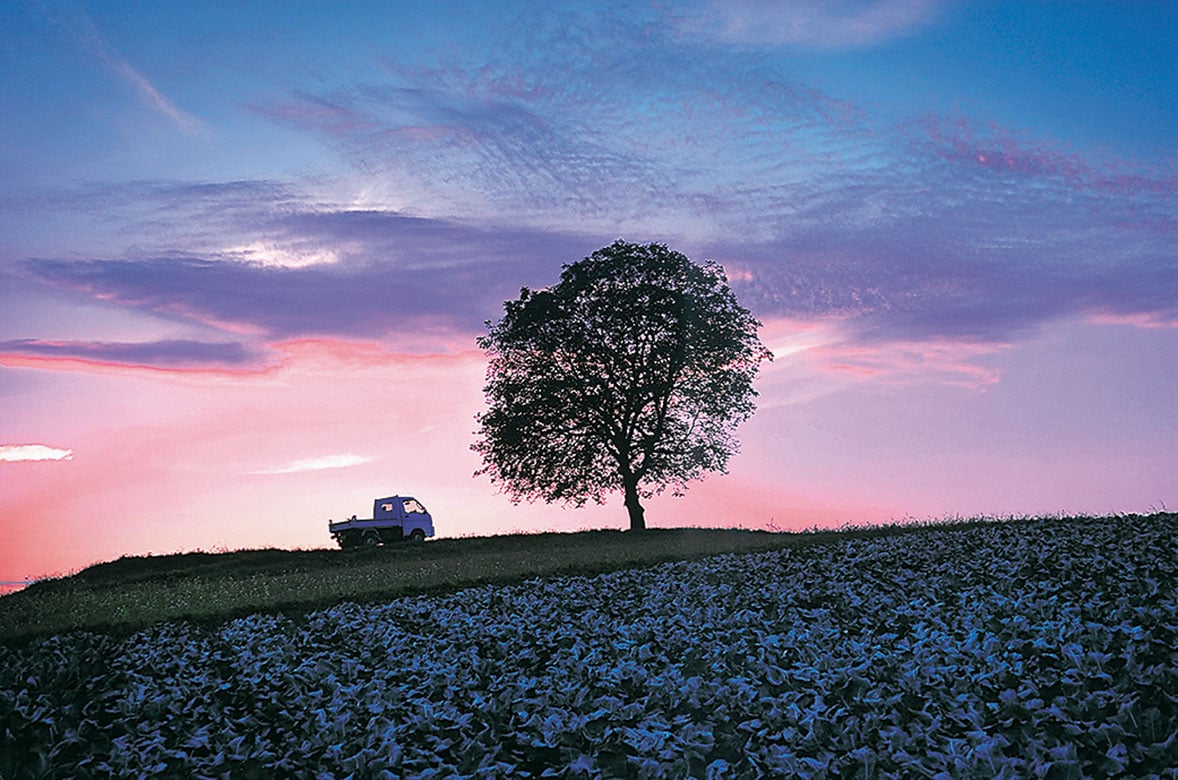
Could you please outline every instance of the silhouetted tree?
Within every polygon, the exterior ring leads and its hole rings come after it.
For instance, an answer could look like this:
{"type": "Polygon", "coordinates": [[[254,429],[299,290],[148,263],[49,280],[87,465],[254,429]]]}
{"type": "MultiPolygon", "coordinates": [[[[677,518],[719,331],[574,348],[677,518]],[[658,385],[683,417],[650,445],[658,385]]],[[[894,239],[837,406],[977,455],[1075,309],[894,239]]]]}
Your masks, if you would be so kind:
{"type": "Polygon", "coordinates": [[[471,448],[483,456],[483,469],[514,500],[564,501],[580,506],[590,499],[603,504],[605,494],[621,489],[633,531],[646,528],[641,500],[671,487],[677,495],[707,471],[725,471],[729,456],[738,448],[733,429],[754,412],[752,383],[761,361],[772,357],[757,337],[758,322],[735,299],[722,269],[715,263],[698,264],[661,244],[639,245],[618,241],[564,268],[558,285],[541,290],[522,289],[518,300],[505,302],[505,314],[478,342],[490,359],[484,391],[489,408],[478,416],[479,438],[471,448]]]}

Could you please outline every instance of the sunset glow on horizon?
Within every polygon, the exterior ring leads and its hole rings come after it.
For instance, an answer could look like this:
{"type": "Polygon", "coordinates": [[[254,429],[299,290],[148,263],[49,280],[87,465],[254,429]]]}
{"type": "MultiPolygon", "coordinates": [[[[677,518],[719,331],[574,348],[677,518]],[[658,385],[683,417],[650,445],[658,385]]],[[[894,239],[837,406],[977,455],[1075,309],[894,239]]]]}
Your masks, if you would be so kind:
{"type": "Polygon", "coordinates": [[[521,288],[555,284],[563,267],[616,240],[657,243],[724,267],[737,298],[762,322],[761,339],[775,356],[757,378],[758,412],[737,431],[743,446],[726,473],[647,502],[648,524],[782,529],[951,517],[1132,513],[1178,506],[1178,58],[1178,6],[1165,3],[1030,3],[989,0],[713,1],[634,7],[593,3],[355,3],[344,13],[331,4],[17,2],[0,5],[0,181],[0,582],[60,574],[125,555],[255,547],[331,547],[326,519],[369,513],[375,496],[413,494],[430,509],[441,537],[627,526],[622,500],[581,509],[510,502],[483,476],[471,449],[487,363],[475,340],[521,288]]]}

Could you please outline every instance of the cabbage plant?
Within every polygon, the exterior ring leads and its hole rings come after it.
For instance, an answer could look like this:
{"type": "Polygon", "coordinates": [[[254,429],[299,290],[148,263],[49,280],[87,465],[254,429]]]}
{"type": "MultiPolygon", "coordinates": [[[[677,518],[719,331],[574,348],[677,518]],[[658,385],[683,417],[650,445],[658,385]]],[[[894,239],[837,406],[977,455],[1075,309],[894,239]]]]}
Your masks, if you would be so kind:
{"type": "Polygon", "coordinates": [[[1022,521],[836,542],[758,554],[730,555],[587,577],[552,578],[368,605],[345,604],[296,617],[257,614],[211,627],[168,622],[121,639],[82,631],[0,649],[0,777],[131,776],[364,778],[369,777],[751,778],[760,777],[1178,777],[1178,517],[1147,517],[1022,521]]]}

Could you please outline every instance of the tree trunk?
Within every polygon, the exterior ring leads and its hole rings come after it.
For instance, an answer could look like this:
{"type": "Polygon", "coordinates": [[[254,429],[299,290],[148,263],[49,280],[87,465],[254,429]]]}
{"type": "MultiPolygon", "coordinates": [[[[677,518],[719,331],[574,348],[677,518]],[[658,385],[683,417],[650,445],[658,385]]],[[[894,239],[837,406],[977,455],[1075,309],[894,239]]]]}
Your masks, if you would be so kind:
{"type": "Polygon", "coordinates": [[[646,528],[644,516],[644,509],[641,504],[637,488],[637,479],[627,477],[624,481],[625,505],[629,513],[630,525],[630,531],[644,531],[646,528]]]}

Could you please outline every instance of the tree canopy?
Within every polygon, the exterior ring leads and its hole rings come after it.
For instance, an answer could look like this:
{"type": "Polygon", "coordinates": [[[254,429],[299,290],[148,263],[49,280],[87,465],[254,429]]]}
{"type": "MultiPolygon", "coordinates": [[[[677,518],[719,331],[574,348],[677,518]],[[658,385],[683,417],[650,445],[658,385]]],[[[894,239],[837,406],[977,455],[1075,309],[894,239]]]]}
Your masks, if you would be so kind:
{"type": "Polygon", "coordinates": [[[670,488],[678,494],[707,471],[725,472],[729,457],[738,447],[733,431],[755,411],[753,381],[762,360],[772,358],[757,336],[758,322],[737,301],[719,264],[699,264],[661,244],[640,245],[618,241],[563,269],[558,285],[542,289],[523,288],[518,299],[505,302],[503,318],[487,324],[488,332],[478,343],[490,358],[484,391],[488,408],[478,416],[479,438],[471,447],[484,458],[481,470],[516,501],[540,499],[582,505],[621,490],[633,531],[646,528],[641,500],[670,488]]]}

